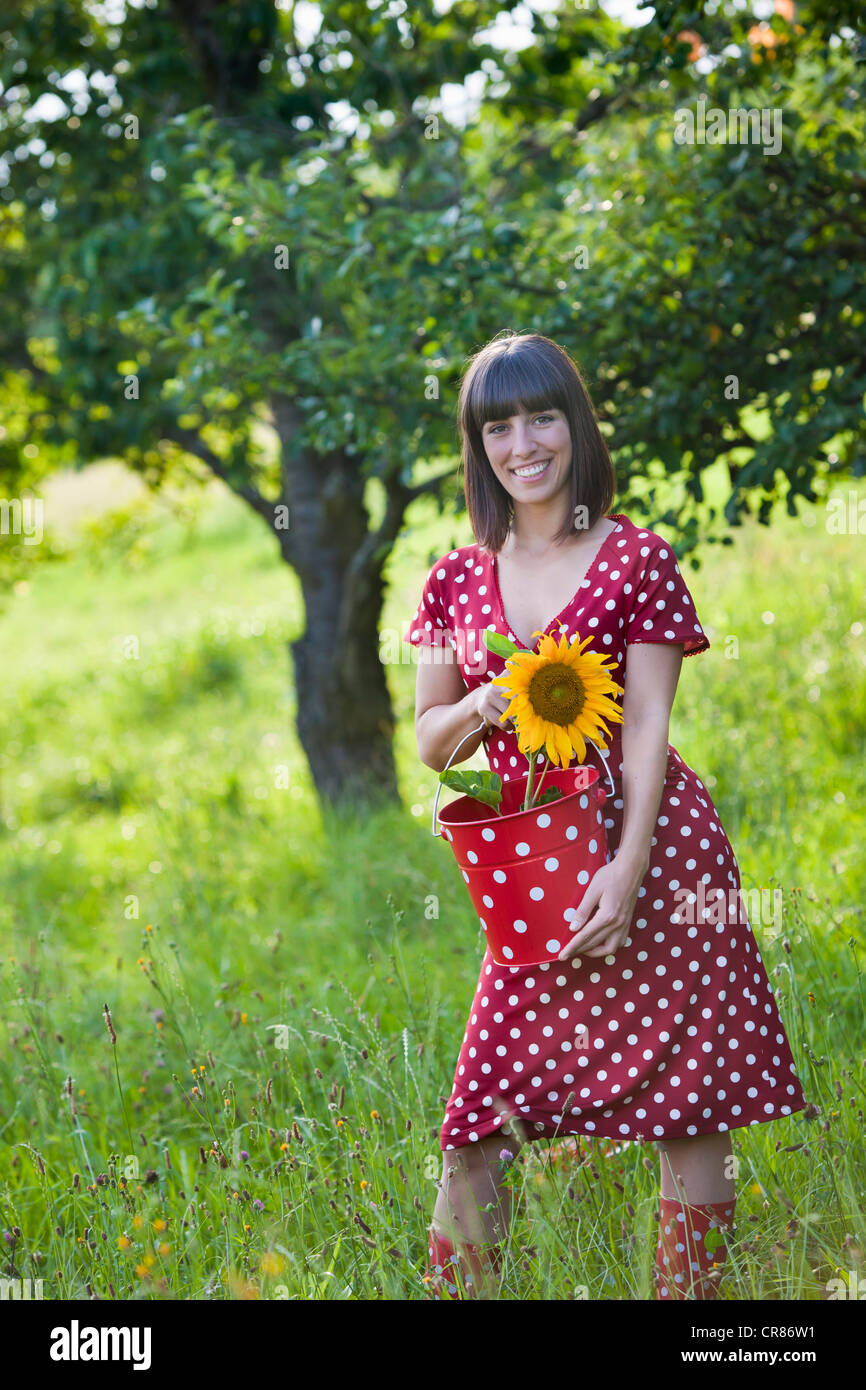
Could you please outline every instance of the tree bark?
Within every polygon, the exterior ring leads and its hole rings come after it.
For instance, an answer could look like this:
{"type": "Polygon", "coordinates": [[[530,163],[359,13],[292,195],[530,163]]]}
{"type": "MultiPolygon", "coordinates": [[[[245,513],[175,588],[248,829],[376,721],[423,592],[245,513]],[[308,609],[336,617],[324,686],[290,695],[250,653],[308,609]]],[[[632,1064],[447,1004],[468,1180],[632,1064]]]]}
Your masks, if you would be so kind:
{"type": "Polygon", "coordinates": [[[365,481],[359,461],[338,448],[329,455],[311,457],[293,445],[299,421],[293,401],[283,396],[273,402],[275,425],[282,444],[283,497],[289,508],[289,527],[279,534],[284,557],[299,575],[305,606],[305,632],[290,645],[296,684],[298,734],[320,796],[332,810],[399,802],[393,747],[394,720],[385,669],[379,658],[379,621],[384,595],[383,567],[399,529],[410,493],[398,485],[390,491],[385,518],[377,531],[371,530],[364,500],[365,481]]]}

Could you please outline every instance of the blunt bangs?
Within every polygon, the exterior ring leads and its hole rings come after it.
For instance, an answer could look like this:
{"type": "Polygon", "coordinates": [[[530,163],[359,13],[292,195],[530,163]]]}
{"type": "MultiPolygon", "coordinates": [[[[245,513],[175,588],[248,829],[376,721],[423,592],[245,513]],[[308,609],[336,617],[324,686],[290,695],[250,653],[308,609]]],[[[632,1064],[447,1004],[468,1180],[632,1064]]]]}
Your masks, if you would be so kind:
{"type": "Polygon", "coordinates": [[[587,508],[587,531],[611,508],[616,491],[615,471],[589,395],[577,365],[565,350],[544,335],[505,333],[494,338],[472,357],[462,380],[458,402],[458,423],[461,436],[465,499],[477,545],[496,554],[502,548],[513,522],[513,500],[492,469],[481,436],[485,423],[507,420],[521,412],[536,413],[552,407],[562,412],[568,422],[572,447],[569,512],[554,540],[565,541],[574,533],[578,506],[587,508]]]}

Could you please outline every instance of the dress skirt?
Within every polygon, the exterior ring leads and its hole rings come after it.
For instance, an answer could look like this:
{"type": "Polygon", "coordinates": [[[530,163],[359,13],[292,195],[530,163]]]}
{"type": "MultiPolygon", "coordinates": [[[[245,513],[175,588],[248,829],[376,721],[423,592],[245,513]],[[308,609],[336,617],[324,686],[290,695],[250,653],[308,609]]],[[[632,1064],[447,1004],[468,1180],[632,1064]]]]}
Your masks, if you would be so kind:
{"type": "MultiPolygon", "coordinates": [[[[807,1107],[776,1003],[743,900],[738,865],[707,788],[671,745],[648,871],[640,886],[631,933],[616,954],[522,967],[499,965],[485,952],[441,1129],[443,1151],[479,1141],[515,1115],[524,1141],[578,1133],[621,1140],[673,1139],[754,1125],[807,1107]]],[[[617,793],[605,805],[605,825],[613,858],[622,828],[621,741],[615,736],[606,755],[617,793]]],[[[586,763],[604,768],[592,750],[586,763]]]]}

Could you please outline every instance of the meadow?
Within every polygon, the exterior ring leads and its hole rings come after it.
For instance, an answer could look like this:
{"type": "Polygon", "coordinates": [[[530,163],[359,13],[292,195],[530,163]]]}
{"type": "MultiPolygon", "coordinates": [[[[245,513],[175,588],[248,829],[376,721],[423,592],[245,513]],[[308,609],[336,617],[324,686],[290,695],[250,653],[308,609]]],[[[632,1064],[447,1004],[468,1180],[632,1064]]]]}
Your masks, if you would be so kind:
{"type": "MultiPolygon", "coordinates": [[[[4,1276],[41,1281],[45,1298],[415,1300],[424,1297],[425,1236],[440,1171],[439,1126],[480,965],[480,929],[447,845],[429,833],[436,775],[418,761],[413,729],[414,667],[408,656],[388,668],[397,723],[395,745],[403,804],[365,817],[322,815],[293,726],[295,702],[287,645],[304,621],[299,587],[259,521],[218,485],[162,499],[114,492],[110,474],[88,469],[68,490],[94,504],[56,537],[56,558],[34,557],[0,607],[2,753],[0,759],[2,1249],[4,1276]]],[[[733,546],[703,548],[701,569],[684,571],[712,649],[683,663],[670,740],[708,786],[740,863],[743,888],[777,892],[782,915],[753,923],[812,1110],[734,1133],[739,1168],[737,1229],[721,1291],[725,1299],[823,1300],[830,1280],[862,1271],[866,1234],[864,1130],[864,859],[855,819],[866,793],[866,649],[861,536],[829,533],[820,503],[796,519],[779,509],[770,528],[743,525],[733,546]]],[[[518,1209],[502,1269],[502,1299],[651,1299],[659,1176],[655,1147],[587,1140],[568,1146],[529,1145],[511,1171],[518,1209]]],[[[420,500],[391,559],[383,629],[408,625],[429,563],[472,537],[466,520],[420,500]]]]}

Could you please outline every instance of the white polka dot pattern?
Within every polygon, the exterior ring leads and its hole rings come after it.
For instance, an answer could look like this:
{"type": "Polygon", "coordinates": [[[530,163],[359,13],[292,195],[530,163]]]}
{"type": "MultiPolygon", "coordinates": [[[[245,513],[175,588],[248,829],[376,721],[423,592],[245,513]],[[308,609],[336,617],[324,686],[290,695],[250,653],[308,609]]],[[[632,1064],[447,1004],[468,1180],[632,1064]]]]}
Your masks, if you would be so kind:
{"type": "Polygon", "coordinates": [[[634,582],[634,595],[625,630],[625,640],[628,645],[650,642],[683,643],[684,655],[691,655],[707,650],[710,645],[698,620],[692,599],[672,550],[650,533],[651,538],[639,547],[640,560],[634,582]]]}
{"type": "MultiPolygon", "coordinates": [[[[710,794],[671,744],[648,870],[641,884],[630,934],[615,956],[581,958],[524,967],[497,964],[486,950],[462,1043],[439,1140],[443,1150],[469,1145],[495,1132],[511,1114],[521,1119],[527,1139],[582,1133],[620,1140],[669,1139],[744,1127],[803,1110],[807,1105],[765,968],[740,893],[740,870],[710,794]]],[[[617,528],[608,535],[569,605],[548,626],[562,622],[571,642],[593,635],[593,648],[614,657],[613,679],[627,688],[627,647],[646,641],[679,641],[687,657],[710,647],[666,539],[614,513],[617,528]]],[[[432,567],[415,621],[405,639],[415,645],[437,640],[434,629],[454,645],[468,690],[502,672],[505,662],[485,648],[479,631],[488,626],[517,640],[501,607],[491,555],[472,545],[451,552],[432,567]]],[[[623,825],[621,726],[613,725],[607,756],[616,791],[604,806],[608,845],[614,857],[623,825]]],[[[484,744],[490,766],[506,781],[527,771],[514,732],[491,730],[484,744]]],[[[606,776],[600,756],[590,745],[585,761],[606,776]]]]}

